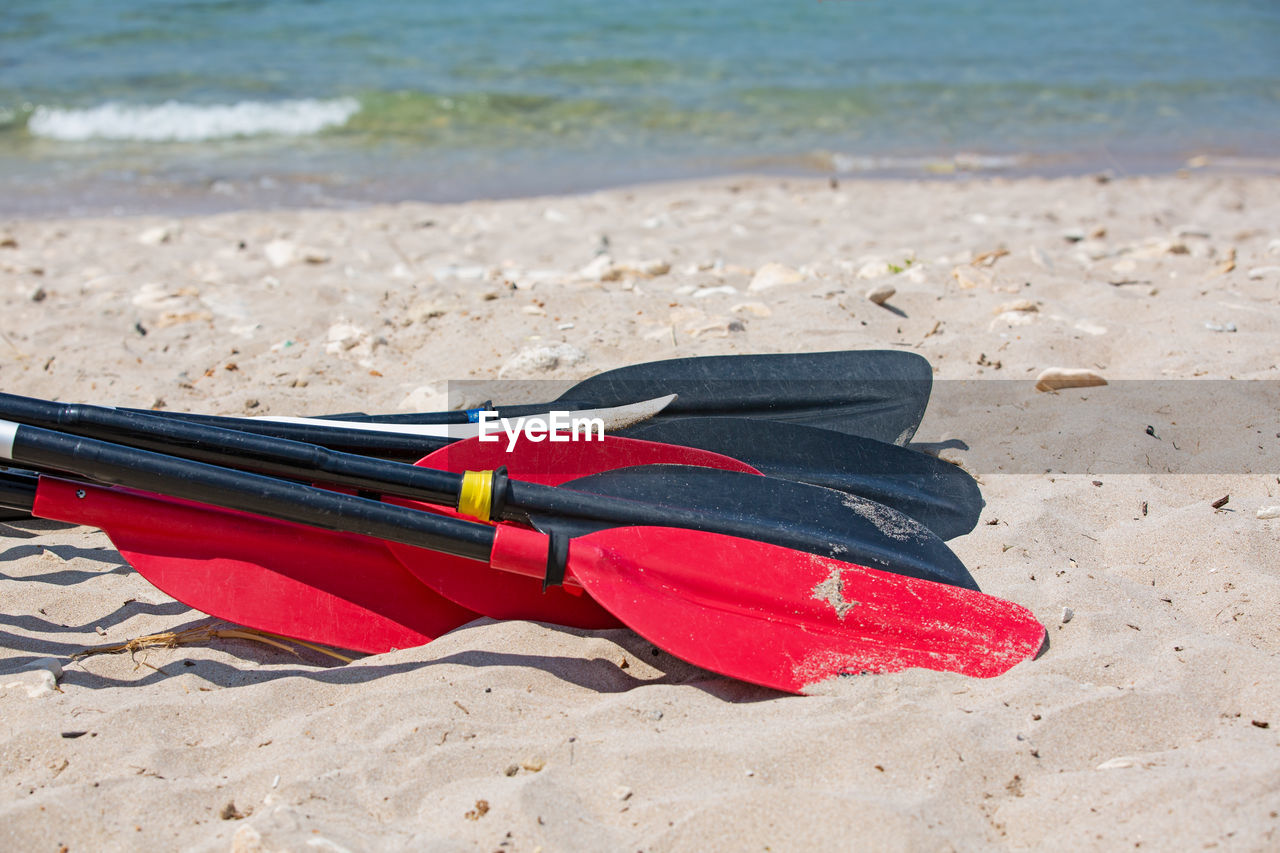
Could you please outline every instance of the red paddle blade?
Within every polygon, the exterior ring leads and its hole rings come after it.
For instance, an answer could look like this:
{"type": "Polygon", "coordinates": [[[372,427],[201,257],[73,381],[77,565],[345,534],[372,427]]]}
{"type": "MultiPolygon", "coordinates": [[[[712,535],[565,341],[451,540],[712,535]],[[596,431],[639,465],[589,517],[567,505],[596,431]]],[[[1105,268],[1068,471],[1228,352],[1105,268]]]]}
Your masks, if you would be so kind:
{"type": "MultiPolygon", "coordinates": [[[[639,465],[662,464],[692,465],[753,473],[760,473],[746,463],[712,452],[693,448],[608,436],[601,440],[570,442],[532,442],[521,436],[510,453],[506,436],[500,434],[498,442],[480,442],[478,437],[452,443],[419,461],[418,465],[457,472],[495,469],[505,465],[511,478],[552,486],[597,472],[639,465]]],[[[620,622],[578,588],[551,587],[544,593],[540,579],[487,570],[472,561],[393,542],[387,545],[415,577],[449,599],[486,616],[502,619],[525,619],[589,629],[617,627],[620,622]]],[[[395,500],[400,504],[456,516],[449,510],[411,501],[395,500]]]]}
{"type": "Polygon", "coordinates": [[[469,470],[487,470],[505,466],[512,478],[549,485],[555,485],[604,471],[641,465],[668,464],[705,467],[759,474],[757,469],[737,459],[697,448],[612,436],[590,441],[581,440],[572,442],[531,441],[521,433],[514,447],[508,452],[509,441],[506,435],[496,435],[497,441],[482,442],[476,437],[449,444],[419,461],[417,465],[458,472],[469,470]]]}
{"type": "Polygon", "coordinates": [[[32,513],[39,517],[102,528],[125,559],[148,581],[174,598],[198,610],[241,625],[290,637],[372,654],[421,645],[478,616],[423,586],[389,553],[381,540],[319,529],[147,494],[41,477],[32,513]]]}
{"type": "MultiPolygon", "coordinates": [[[[570,541],[568,569],[597,601],[637,633],[680,658],[719,673],[780,690],[799,692],[832,676],[873,672],[891,672],[916,667],[990,678],[1039,653],[1047,632],[1024,607],[977,592],[863,567],[755,541],[684,529],[631,527],[605,530],[570,541]]],[[[526,536],[500,537],[494,548],[493,565],[528,571],[537,550],[526,536]]]]}

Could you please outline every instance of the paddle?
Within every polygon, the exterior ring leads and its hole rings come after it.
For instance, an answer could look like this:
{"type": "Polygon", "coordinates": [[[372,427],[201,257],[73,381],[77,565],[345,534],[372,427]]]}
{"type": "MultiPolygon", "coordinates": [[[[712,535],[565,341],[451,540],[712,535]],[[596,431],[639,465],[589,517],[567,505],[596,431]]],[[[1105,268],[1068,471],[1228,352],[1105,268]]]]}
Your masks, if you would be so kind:
{"type": "Polygon", "coordinates": [[[652,424],[643,422],[622,432],[621,436],[706,449],[744,460],[766,475],[832,488],[881,503],[919,521],[945,541],[968,533],[977,525],[984,504],[979,487],[967,472],[955,465],[917,451],[808,426],[728,418],[691,418],[652,424]]]}
{"type": "MultiPolygon", "coordinates": [[[[589,527],[641,524],[684,527],[721,532],[831,556],[842,556],[875,567],[977,589],[966,569],[942,543],[916,522],[873,502],[802,484],[722,470],[681,468],[665,465],[629,476],[594,475],[572,481],[572,489],[550,487],[509,477],[472,475],[470,493],[466,475],[330,451],[320,447],[91,406],[61,404],[0,393],[0,414],[25,424],[50,427],[208,462],[250,467],[266,473],[327,483],[451,507],[476,504],[471,514],[485,521],[493,517],[545,525],[549,517],[573,517],[590,522],[589,527]],[[641,484],[645,501],[634,499],[641,484]]],[[[626,439],[574,442],[571,451],[548,442],[532,442],[493,458],[535,471],[599,470],[601,460],[613,467],[656,461],[698,464],[704,460],[688,447],[636,447],[626,439]],[[584,470],[582,454],[594,454],[584,470]]],[[[524,598],[481,585],[478,600],[446,592],[453,599],[487,615],[500,615],[489,608],[523,603],[524,598]]],[[[733,460],[710,459],[721,468],[733,466],[733,460]]],[[[551,618],[540,613],[523,618],[551,618]]]]}
{"type": "MultiPolygon", "coordinates": [[[[670,444],[692,444],[706,450],[734,457],[765,473],[834,488],[872,499],[912,516],[946,540],[968,532],[976,525],[983,504],[976,483],[963,470],[930,456],[871,439],[801,425],[739,418],[693,418],[636,426],[624,434],[670,444]]],[[[318,421],[284,423],[203,415],[181,415],[180,420],[314,444],[341,451],[402,460],[415,460],[446,445],[444,439],[321,425],[318,421]]]]}
{"type": "MultiPolygon", "coordinates": [[[[675,402],[653,417],[657,422],[688,417],[725,416],[777,420],[799,423],[902,445],[913,436],[927,407],[933,371],[926,359],[911,352],[870,350],[791,354],[726,355],[682,358],[634,365],[611,370],[583,380],[550,403],[501,407],[499,414],[510,419],[547,411],[606,408],[677,394],[675,402]]],[[[340,420],[398,424],[460,424],[474,422],[481,409],[461,411],[373,416],[358,413],[329,416],[340,420]]],[[[181,413],[163,412],[166,417],[186,417],[181,413]]]]}
{"type": "Polygon", "coordinates": [[[0,473],[0,505],[47,519],[102,528],[124,559],[153,585],[182,602],[246,627],[370,654],[421,645],[479,616],[443,597],[417,580],[388,550],[382,540],[299,525],[157,496],[46,477],[0,473]]]}
{"type": "Polygon", "coordinates": [[[1025,608],[978,592],[884,572],[777,546],[714,533],[670,528],[613,528],[570,539],[557,531],[547,534],[507,525],[491,527],[246,472],[241,472],[51,431],[0,421],[0,456],[33,468],[65,470],[96,479],[319,527],[367,535],[468,558],[498,570],[538,577],[562,571],[637,632],[676,656],[721,674],[795,693],[832,676],[922,667],[983,677],[995,676],[1039,652],[1047,635],[1025,608]]]}

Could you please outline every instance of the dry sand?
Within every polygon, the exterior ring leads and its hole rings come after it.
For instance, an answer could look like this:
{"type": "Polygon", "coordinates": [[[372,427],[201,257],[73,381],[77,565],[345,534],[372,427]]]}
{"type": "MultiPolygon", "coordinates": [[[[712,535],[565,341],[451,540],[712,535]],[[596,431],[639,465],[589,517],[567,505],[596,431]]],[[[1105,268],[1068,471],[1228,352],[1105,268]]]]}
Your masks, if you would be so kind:
{"type": "MultiPolygon", "coordinates": [[[[921,671],[844,679],[806,697],[784,697],[678,663],[626,630],[586,633],[527,623],[475,622],[428,645],[336,666],[322,655],[232,639],[69,662],[72,652],[209,621],[148,586],[96,531],[31,521],[6,526],[0,563],[0,846],[12,850],[442,850],[1265,849],[1280,848],[1279,520],[1258,518],[1258,509],[1280,504],[1274,408],[1214,410],[1217,444],[1259,449],[1262,461],[1194,475],[1125,469],[1006,474],[971,460],[982,447],[1115,387],[1037,394],[1028,383],[1018,402],[957,420],[955,399],[934,406],[919,435],[980,476],[987,505],[977,530],[952,544],[986,591],[1028,605],[1051,631],[1048,654],[987,682],[921,671]],[[57,692],[24,665],[48,656],[66,667],[57,692]]],[[[426,409],[445,392],[444,380],[495,376],[573,378],[639,360],[702,354],[897,347],[925,354],[941,379],[1034,378],[1048,366],[1094,370],[1109,379],[1280,378],[1280,179],[1192,173],[1158,178],[841,183],[753,178],[643,187],[576,197],[335,211],[251,212],[185,219],[134,218],[0,222],[0,388],[50,398],[239,414],[426,409]]],[[[1069,430],[1045,431],[1045,470],[1080,441],[1069,430]]]]}

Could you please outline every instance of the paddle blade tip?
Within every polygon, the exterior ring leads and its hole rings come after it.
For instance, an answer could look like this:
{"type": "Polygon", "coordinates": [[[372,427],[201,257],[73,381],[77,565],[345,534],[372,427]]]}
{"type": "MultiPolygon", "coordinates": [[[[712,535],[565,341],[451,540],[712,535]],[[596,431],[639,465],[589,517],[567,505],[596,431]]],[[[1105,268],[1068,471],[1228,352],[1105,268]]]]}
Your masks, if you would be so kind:
{"type": "Polygon", "coordinates": [[[653,528],[616,528],[575,539],[570,551],[570,569],[594,597],[629,627],[675,656],[718,673],[787,692],[802,693],[833,677],[921,668],[983,678],[994,677],[1037,655],[1045,644],[1046,630],[1025,607],[978,592],[882,571],[764,543],[697,531],[653,528]]]}

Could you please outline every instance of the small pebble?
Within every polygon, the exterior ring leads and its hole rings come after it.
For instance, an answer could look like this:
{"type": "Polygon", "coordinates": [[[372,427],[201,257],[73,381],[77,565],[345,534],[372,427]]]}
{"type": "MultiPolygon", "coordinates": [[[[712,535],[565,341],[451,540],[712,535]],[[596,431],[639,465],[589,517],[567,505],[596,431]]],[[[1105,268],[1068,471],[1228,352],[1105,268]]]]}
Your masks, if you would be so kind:
{"type": "Polygon", "coordinates": [[[542,770],[546,764],[545,759],[539,756],[525,758],[521,762],[521,767],[527,771],[536,773],[542,770]]]}
{"type": "Polygon", "coordinates": [[[614,790],[614,797],[620,801],[625,801],[631,798],[633,794],[632,788],[625,786],[620,786],[614,790]]]}
{"type": "Polygon", "coordinates": [[[799,283],[804,278],[799,271],[781,264],[771,262],[764,265],[754,275],[748,287],[749,291],[760,291],[770,289],[774,287],[799,283]]]}
{"type": "Polygon", "coordinates": [[[346,323],[338,323],[331,326],[328,331],[325,351],[330,354],[338,354],[352,349],[358,346],[362,341],[368,337],[368,333],[360,327],[346,323]]]}
{"type": "Polygon", "coordinates": [[[694,324],[685,329],[686,334],[693,338],[712,337],[728,337],[731,333],[745,331],[745,326],[741,321],[722,318],[714,318],[703,322],[694,324]]]}
{"type": "Polygon", "coordinates": [[[1063,607],[1061,615],[1061,623],[1064,624],[1069,623],[1074,617],[1074,612],[1072,608],[1068,607],[1063,607]]]}
{"type": "Polygon", "coordinates": [[[1253,268],[1248,271],[1248,278],[1255,280],[1259,280],[1271,276],[1280,275],[1280,266],[1263,266],[1253,268]]]}
{"type": "Polygon", "coordinates": [[[990,273],[966,265],[956,267],[952,270],[952,274],[961,289],[972,289],[992,283],[990,273]]]}
{"type": "Polygon", "coordinates": [[[599,281],[604,279],[612,270],[614,266],[614,260],[608,253],[597,255],[594,259],[578,271],[578,275],[583,279],[599,281]]]}
{"type": "Polygon", "coordinates": [[[271,241],[264,246],[263,253],[269,264],[274,268],[281,268],[292,263],[297,253],[297,246],[289,240],[277,239],[271,241]]]}
{"type": "MultiPolygon", "coordinates": [[[[447,314],[447,308],[442,304],[430,298],[413,302],[402,315],[404,319],[411,323],[421,323],[447,314]]],[[[537,306],[525,306],[525,310],[537,306]]]]}
{"type": "Polygon", "coordinates": [[[63,675],[63,670],[59,661],[53,658],[41,658],[27,664],[22,669],[26,671],[33,671],[42,670],[50,672],[56,679],[60,679],[63,675]]]}
{"type": "Polygon", "coordinates": [[[237,809],[233,801],[229,801],[219,812],[219,817],[223,820],[240,820],[247,816],[237,809]]]}
{"type": "Polygon", "coordinates": [[[1206,322],[1205,324],[1205,328],[1211,331],[1218,332],[1226,332],[1233,333],[1237,331],[1237,326],[1233,323],[1227,323],[1222,325],[1206,322]]]}
{"type": "Polygon", "coordinates": [[[36,698],[58,692],[58,682],[63,673],[60,663],[52,658],[41,658],[27,664],[16,674],[0,676],[0,688],[24,688],[29,698],[36,698]]]}
{"type": "Polygon", "coordinates": [[[499,372],[499,378],[505,378],[509,375],[534,372],[548,372],[561,367],[574,366],[586,360],[586,352],[568,343],[559,343],[552,345],[535,346],[523,350],[506,362],[499,372]]]}
{"type": "Polygon", "coordinates": [[[886,284],[882,284],[868,290],[865,297],[870,301],[878,305],[883,305],[896,294],[896,290],[892,285],[886,284]]]}
{"type": "Polygon", "coordinates": [[[730,308],[731,313],[748,313],[758,317],[766,317],[771,316],[772,310],[766,304],[759,302],[738,303],[730,308]]]}
{"type": "Polygon", "coordinates": [[[1011,312],[1038,312],[1038,308],[1034,302],[1026,299],[1021,299],[1005,303],[994,310],[993,313],[1000,314],[1011,312]]]}
{"type": "Polygon", "coordinates": [[[58,692],[57,680],[49,670],[31,670],[7,676],[0,676],[0,687],[7,689],[11,688],[15,689],[24,688],[29,698],[36,698],[58,692]]]}
{"type": "Polygon", "coordinates": [[[145,230],[138,235],[137,240],[141,245],[155,246],[170,242],[174,235],[178,230],[175,226],[165,225],[160,225],[145,230]]]}
{"type": "Polygon", "coordinates": [[[1256,513],[1257,519],[1271,519],[1280,518],[1280,505],[1273,505],[1259,508],[1256,513]]]}
{"type": "Polygon", "coordinates": [[[738,293],[738,289],[730,285],[724,285],[720,286],[713,286],[700,288],[692,291],[691,296],[697,299],[704,298],[716,295],[732,295],[738,293]]]}
{"type": "Polygon", "coordinates": [[[1086,369],[1049,368],[1038,374],[1035,388],[1039,391],[1052,391],[1068,388],[1101,386],[1109,384],[1102,376],[1094,371],[1086,369]]]}
{"type": "Polygon", "coordinates": [[[643,275],[655,277],[666,275],[670,272],[671,268],[670,262],[663,259],[648,259],[628,265],[631,268],[637,270],[643,275]]]}
{"type": "Polygon", "coordinates": [[[889,263],[880,259],[871,259],[862,264],[856,274],[858,278],[867,279],[875,279],[890,274],[891,271],[889,263]]]}

